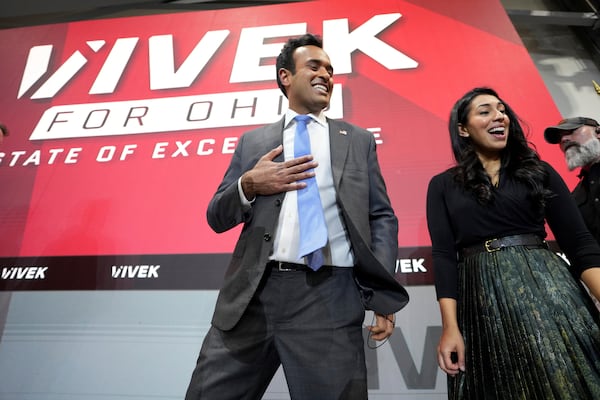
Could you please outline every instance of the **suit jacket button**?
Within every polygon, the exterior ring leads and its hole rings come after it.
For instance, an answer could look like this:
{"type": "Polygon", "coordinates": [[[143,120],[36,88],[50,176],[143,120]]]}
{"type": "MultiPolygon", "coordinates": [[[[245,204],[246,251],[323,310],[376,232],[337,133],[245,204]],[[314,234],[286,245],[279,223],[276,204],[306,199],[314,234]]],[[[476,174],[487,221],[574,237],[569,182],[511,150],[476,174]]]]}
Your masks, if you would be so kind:
{"type": "Polygon", "coordinates": [[[266,233],[266,235],[265,233],[263,237],[264,241],[266,241],[267,242],[271,240],[271,235],[268,233],[266,233]]]}
{"type": "Polygon", "coordinates": [[[278,198],[275,203],[277,207],[281,206],[282,202],[282,200],[278,198]]]}

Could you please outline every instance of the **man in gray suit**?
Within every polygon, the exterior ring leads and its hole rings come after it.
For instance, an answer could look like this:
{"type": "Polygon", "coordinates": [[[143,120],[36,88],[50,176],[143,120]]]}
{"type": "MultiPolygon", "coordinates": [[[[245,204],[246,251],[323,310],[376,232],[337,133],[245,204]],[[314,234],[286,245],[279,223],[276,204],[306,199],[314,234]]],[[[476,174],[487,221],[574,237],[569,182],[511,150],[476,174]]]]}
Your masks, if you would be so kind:
{"type": "Polygon", "coordinates": [[[244,223],[217,301],[211,327],[205,338],[186,396],[186,400],[261,399],[278,367],[282,365],[292,400],[367,399],[366,371],[362,327],[366,309],[374,311],[375,323],[368,327],[372,340],[385,340],[393,331],[396,312],[406,305],[409,296],[393,275],[397,253],[397,219],[392,209],[377,159],[374,137],[370,132],[345,122],[327,119],[322,112],[328,107],[333,87],[333,69],[319,37],[308,34],[287,41],[276,61],[277,82],[289,102],[289,109],[281,121],[246,133],[240,139],[224,178],[208,207],[207,215],[210,226],[219,233],[244,223]],[[317,183],[326,229],[326,245],[318,251],[325,265],[315,270],[306,265],[309,258],[300,253],[300,203],[296,200],[314,177],[317,183]],[[307,115],[311,154],[294,156],[296,121],[297,115],[307,115]]]}

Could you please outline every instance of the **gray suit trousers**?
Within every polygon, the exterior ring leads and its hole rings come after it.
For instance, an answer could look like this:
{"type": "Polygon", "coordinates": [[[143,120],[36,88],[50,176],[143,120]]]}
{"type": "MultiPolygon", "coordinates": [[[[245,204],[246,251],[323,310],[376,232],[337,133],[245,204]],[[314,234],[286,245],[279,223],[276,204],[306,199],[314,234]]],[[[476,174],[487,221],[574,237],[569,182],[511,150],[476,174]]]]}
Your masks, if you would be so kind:
{"type": "Polygon", "coordinates": [[[220,400],[261,399],[278,368],[282,365],[292,400],[367,400],[367,386],[362,329],[364,310],[353,275],[353,269],[326,267],[316,272],[267,270],[255,295],[238,323],[232,330],[224,331],[211,327],[204,341],[186,396],[186,400],[220,400]]]}

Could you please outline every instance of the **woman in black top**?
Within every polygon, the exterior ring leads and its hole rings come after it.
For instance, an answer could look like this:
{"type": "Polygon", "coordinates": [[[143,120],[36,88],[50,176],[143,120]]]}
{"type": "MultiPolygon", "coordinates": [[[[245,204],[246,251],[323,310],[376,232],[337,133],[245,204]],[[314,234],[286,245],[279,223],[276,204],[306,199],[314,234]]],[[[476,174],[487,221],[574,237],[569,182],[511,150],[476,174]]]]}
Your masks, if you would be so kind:
{"type": "Polygon", "coordinates": [[[449,130],[456,165],[431,179],[427,196],[427,219],[432,245],[436,290],[441,312],[443,329],[438,348],[438,364],[448,375],[449,399],[600,399],[600,335],[598,311],[578,279],[582,279],[596,298],[600,295],[600,265],[600,248],[586,228],[563,180],[551,166],[541,160],[528,143],[516,115],[493,89],[476,87],[458,100],[451,112],[449,130]],[[546,247],[545,221],[549,225],[559,245],[570,261],[570,266],[546,247]]]}

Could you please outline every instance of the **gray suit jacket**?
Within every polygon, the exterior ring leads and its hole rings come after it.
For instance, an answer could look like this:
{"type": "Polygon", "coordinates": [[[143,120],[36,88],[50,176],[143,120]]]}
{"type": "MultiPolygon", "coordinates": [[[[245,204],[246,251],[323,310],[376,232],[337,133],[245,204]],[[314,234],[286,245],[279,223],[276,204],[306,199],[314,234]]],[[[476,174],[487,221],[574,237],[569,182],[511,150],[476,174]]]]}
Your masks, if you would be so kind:
{"type": "MultiPolygon", "coordinates": [[[[331,162],[338,202],[356,260],[355,277],[365,308],[383,314],[391,314],[403,308],[408,302],[408,293],[393,277],[397,252],[398,223],[389,199],[377,159],[374,136],[369,131],[339,120],[328,120],[331,152],[331,162]]],[[[236,245],[219,294],[212,322],[220,330],[230,330],[236,325],[255,292],[264,273],[273,245],[274,232],[285,193],[268,196],[257,196],[250,210],[244,212],[239,196],[237,182],[242,174],[253,167],[262,156],[283,142],[283,120],[245,133],[240,139],[223,180],[209,204],[207,212],[208,223],[217,232],[223,232],[244,222],[242,231],[236,245]]],[[[282,154],[274,161],[283,161],[282,154]]]]}

